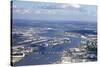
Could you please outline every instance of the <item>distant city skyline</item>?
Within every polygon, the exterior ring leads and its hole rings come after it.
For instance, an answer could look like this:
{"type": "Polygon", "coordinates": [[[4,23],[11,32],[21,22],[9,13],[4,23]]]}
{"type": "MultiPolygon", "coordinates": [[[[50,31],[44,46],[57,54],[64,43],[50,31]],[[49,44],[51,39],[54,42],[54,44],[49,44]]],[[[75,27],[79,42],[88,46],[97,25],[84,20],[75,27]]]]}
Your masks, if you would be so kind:
{"type": "Polygon", "coordinates": [[[32,1],[34,2],[18,1],[13,1],[13,7],[12,5],[13,11],[13,19],[20,19],[35,20],[46,20],[50,21],[48,20],[56,21],[54,20],[63,21],[85,21],[92,22],[96,22],[97,18],[97,6],[95,5],[83,5],[77,4],[61,3],[51,3],[47,2],[49,3],[43,2],[36,2],[32,1]]]}

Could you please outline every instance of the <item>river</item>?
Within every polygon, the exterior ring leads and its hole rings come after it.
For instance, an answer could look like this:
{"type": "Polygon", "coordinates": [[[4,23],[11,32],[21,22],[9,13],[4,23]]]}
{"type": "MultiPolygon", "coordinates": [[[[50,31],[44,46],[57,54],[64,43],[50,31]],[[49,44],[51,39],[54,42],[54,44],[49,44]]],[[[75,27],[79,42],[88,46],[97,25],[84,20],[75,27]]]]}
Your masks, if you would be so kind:
{"type": "Polygon", "coordinates": [[[60,60],[62,56],[64,50],[66,49],[73,48],[81,44],[80,43],[81,38],[73,37],[69,36],[71,37],[69,37],[71,41],[72,42],[66,45],[65,44],[52,46],[47,47],[39,50],[39,53],[34,53],[34,52],[29,55],[24,57],[23,59],[13,65],[17,66],[30,65],[34,65],[47,64],[51,64],[56,62],[60,60]],[[59,55],[59,53],[60,53],[60,54],[59,55]]]}

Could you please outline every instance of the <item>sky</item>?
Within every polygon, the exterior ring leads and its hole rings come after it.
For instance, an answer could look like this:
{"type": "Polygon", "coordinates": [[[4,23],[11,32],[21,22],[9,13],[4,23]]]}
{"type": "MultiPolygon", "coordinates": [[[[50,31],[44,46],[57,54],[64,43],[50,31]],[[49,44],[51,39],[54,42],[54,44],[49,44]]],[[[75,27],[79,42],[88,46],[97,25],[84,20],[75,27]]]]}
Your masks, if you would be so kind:
{"type": "Polygon", "coordinates": [[[57,3],[43,2],[27,1],[15,1],[17,0],[13,1],[13,6],[12,4],[13,11],[12,9],[13,15],[13,19],[20,19],[35,20],[43,20],[52,21],[50,20],[55,21],[83,21],[96,22],[97,18],[97,13],[96,15],[97,10],[97,6],[93,5],[83,5],[77,4],[61,3],[57,3]]]}

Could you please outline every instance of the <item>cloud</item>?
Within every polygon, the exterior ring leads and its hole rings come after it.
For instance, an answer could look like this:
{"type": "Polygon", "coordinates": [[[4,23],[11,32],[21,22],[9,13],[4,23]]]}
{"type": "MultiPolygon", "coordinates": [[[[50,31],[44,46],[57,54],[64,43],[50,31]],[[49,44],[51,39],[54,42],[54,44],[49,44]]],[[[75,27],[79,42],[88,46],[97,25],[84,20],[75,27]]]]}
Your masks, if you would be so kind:
{"type": "Polygon", "coordinates": [[[47,4],[43,3],[39,3],[41,4],[37,3],[33,5],[33,8],[36,9],[53,9],[51,10],[56,9],[65,9],[69,8],[67,9],[72,8],[77,8],[77,9],[81,7],[79,4],[71,4],[59,3],[45,3],[47,4]]]}
{"type": "Polygon", "coordinates": [[[24,9],[23,12],[24,14],[27,13],[29,14],[31,11],[30,9],[24,9]]]}
{"type": "Polygon", "coordinates": [[[54,10],[46,10],[36,9],[32,9],[20,8],[14,8],[13,11],[14,12],[18,14],[56,14],[56,11],[54,10]]]}
{"type": "MultiPolygon", "coordinates": [[[[66,10],[67,11],[67,10],[70,11],[70,10],[73,11],[73,10],[75,11],[77,10],[80,11],[81,5],[78,4],[65,4],[65,3],[47,3],[47,4],[43,3],[42,4],[40,3],[40,4],[38,3],[32,5],[31,8],[29,7],[30,8],[22,7],[22,6],[18,6],[16,5],[15,4],[13,5],[13,12],[19,13],[19,14],[42,14],[43,13],[43,14],[57,14],[58,12],[63,12],[63,11],[61,11],[61,10],[66,10]],[[60,10],[60,11],[59,11],[60,10]]],[[[82,9],[81,9],[82,10],[82,9]]]]}
{"type": "Polygon", "coordinates": [[[40,14],[42,12],[38,10],[37,11],[36,9],[35,14],[40,14]]]}
{"type": "Polygon", "coordinates": [[[51,14],[56,14],[56,11],[48,10],[47,9],[46,13],[51,14]]]}
{"type": "Polygon", "coordinates": [[[72,4],[70,5],[74,8],[79,8],[82,7],[78,4],[72,4]]]}
{"type": "Polygon", "coordinates": [[[15,8],[17,9],[13,9],[13,13],[14,12],[21,14],[27,14],[31,13],[31,9],[27,9],[21,8],[15,8]]]}
{"type": "Polygon", "coordinates": [[[78,9],[82,7],[78,4],[63,4],[62,3],[61,8],[65,9],[70,8],[74,8],[78,9]]]}
{"type": "MultiPolygon", "coordinates": [[[[53,9],[51,10],[58,9],[77,9],[81,8],[81,5],[77,4],[73,4],[61,3],[37,3],[36,1],[35,5],[33,2],[33,5],[30,7],[33,9],[46,9],[50,10],[53,9]]],[[[14,4],[13,7],[14,9],[19,8],[25,8],[23,5],[23,7],[20,5],[18,6],[14,4]]],[[[24,11],[27,12],[29,11],[24,11]]]]}
{"type": "Polygon", "coordinates": [[[67,5],[61,5],[61,8],[67,8],[69,6],[67,5]]]}

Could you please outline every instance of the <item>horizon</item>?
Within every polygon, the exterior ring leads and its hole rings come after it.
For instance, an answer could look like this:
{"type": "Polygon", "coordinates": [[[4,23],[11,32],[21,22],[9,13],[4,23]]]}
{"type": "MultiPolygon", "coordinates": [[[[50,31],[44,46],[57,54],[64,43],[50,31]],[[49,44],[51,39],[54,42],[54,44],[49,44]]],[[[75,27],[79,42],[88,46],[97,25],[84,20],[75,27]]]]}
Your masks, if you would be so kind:
{"type": "Polygon", "coordinates": [[[78,22],[91,23],[97,23],[97,21],[79,21],[75,20],[77,21],[71,20],[59,20],[61,21],[57,20],[37,20],[31,19],[32,20],[28,19],[12,19],[12,21],[20,21],[18,20],[23,21],[21,20],[25,21],[23,20],[28,21],[30,21],[33,23],[37,23],[41,21],[43,23],[48,22],[52,23],[53,22],[54,23],[56,21],[56,23],[62,23],[63,21],[63,23],[67,22],[65,23],[73,22],[78,23],[78,22]],[[36,22],[32,22],[33,21],[37,21],[36,22]]]}

